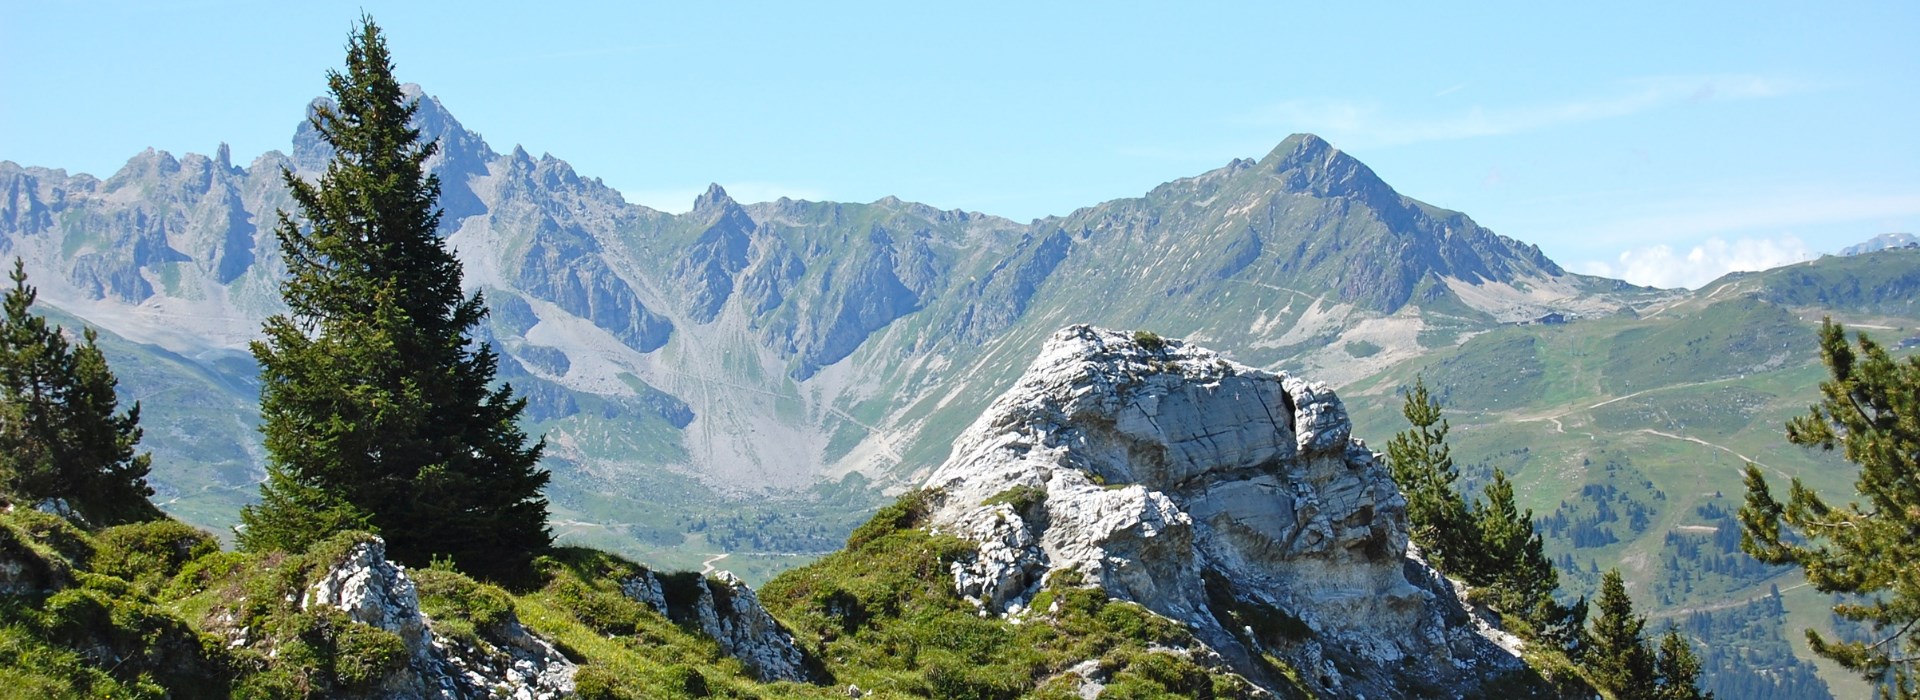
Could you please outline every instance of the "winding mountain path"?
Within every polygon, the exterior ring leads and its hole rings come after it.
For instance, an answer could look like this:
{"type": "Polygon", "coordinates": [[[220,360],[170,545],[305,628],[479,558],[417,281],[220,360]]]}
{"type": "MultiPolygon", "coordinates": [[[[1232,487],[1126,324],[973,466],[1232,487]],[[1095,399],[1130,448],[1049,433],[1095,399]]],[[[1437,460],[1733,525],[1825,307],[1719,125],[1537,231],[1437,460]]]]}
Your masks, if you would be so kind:
{"type": "Polygon", "coordinates": [[[715,570],[714,564],[729,557],[731,553],[722,553],[710,556],[702,562],[700,573],[703,577],[709,575],[715,570]]]}

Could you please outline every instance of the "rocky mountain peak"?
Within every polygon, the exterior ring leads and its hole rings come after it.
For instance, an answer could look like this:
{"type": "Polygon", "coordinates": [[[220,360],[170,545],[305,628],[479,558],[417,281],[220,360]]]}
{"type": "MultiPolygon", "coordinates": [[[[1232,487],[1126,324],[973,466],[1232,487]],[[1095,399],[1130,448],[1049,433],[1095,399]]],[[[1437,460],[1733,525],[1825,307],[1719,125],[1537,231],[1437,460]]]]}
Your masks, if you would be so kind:
{"type": "Polygon", "coordinates": [[[1839,255],[1844,256],[1850,256],[1887,249],[1915,247],[1920,246],[1920,238],[1911,233],[1896,233],[1881,233],[1864,242],[1846,247],[1840,250],[1839,255]]]}
{"type": "Polygon", "coordinates": [[[1397,201],[1398,196],[1367,166],[1316,135],[1303,133],[1289,136],[1258,163],[1263,171],[1279,178],[1286,189],[1293,192],[1325,197],[1355,194],[1365,197],[1377,197],[1384,194],[1397,201]]]}
{"type": "Polygon", "coordinates": [[[180,161],[169,152],[149,147],[133,157],[113,176],[109,178],[109,182],[144,179],[163,178],[178,172],[181,166],[180,161]]]}
{"type": "Polygon", "coordinates": [[[1053,334],[1029,369],[957,442],[952,456],[925,483],[943,499],[932,517],[936,527],[978,543],[977,555],[953,566],[954,585],[987,612],[1021,615],[1047,578],[1060,571],[1186,625],[1235,670],[1262,684],[1274,682],[1260,660],[1264,654],[1286,659],[1296,668],[1323,670],[1318,691],[1340,696],[1375,695],[1408,680],[1465,688],[1521,661],[1466,610],[1445,580],[1408,552],[1405,500],[1374,453],[1350,436],[1351,426],[1341,401],[1325,386],[1240,365],[1209,350],[1145,333],[1129,334],[1079,324],[1053,334]],[[1238,623],[1252,612],[1294,621],[1295,639],[1264,636],[1238,623]]]}
{"type": "Polygon", "coordinates": [[[718,183],[710,183],[709,187],[700,195],[695,200],[691,213],[698,217],[708,217],[720,212],[727,207],[736,203],[718,183]]]}
{"type": "MultiPolygon", "coordinates": [[[[444,219],[448,226],[465,217],[483,213],[485,206],[468,186],[468,180],[487,174],[487,163],[499,157],[479,134],[465,128],[436,97],[426,94],[420,85],[409,83],[402,86],[402,93],[418,105],[410,125],[419,130],[423,141],[434,143],[436,150],[426,163],[427,170],[441,178],[442,188],[441,206],[445,212],[444,219]]],[[[307,173],[323,172],[334,153],[313,124],[313,119],[320,109],[334,109],[337,105],[332,99],[322,96],[310,102],[293,138],[292,159],[297,170],[307,173]]]]}
{"type": "Polygon", "coordinates": [[[291,156],[298,171],[310,173],[316,173],[324,171],[327,161],[332,157],[332,149],[325,142],[313,124],[314,117],[323,109],[331,110],[337,106],[332,99],[324,97],[317,97],[308,104],[301,120],[297,126],[292,141],[292,151],[291,156]]]}

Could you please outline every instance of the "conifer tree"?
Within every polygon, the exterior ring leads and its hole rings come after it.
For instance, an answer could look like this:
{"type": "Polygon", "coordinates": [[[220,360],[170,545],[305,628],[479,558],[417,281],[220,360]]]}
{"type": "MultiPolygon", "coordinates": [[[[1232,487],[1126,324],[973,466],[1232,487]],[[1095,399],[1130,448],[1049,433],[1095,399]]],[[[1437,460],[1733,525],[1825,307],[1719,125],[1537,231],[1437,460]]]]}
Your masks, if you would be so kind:
{"type": "Polygon", "coordinates": [[[327,74],[335,108],[317,109],[310,122],[336,154],[316,183],[282,172],[300,218],[282,212],[276,232],[289,274],[281,289],[289,311],[270,318],[252,351],[262,367],[262,414],[269,464],[260,504],[243,511],[240,542],[246,548],[298,550],[343,528],[371,528],[384,536],[395,560],[422,566],[441,556],[472,573],[499,578],[523,574],[530,559],[551,545],[542,490],[550,475],[537,465],[545,441],[531,444],[516,422],[526,403],[504,385],[493,389],[498,355],[468,335],[487,313],[482,296],[462,293],[460,264],[437,235],[439,183],[423,166],[436,149],[409,126],[418,104],[405,98],[394,76],[385,38],[372,20],[364,17],[347,47],[346,69],[327,74]]]}
{"type": "Polygon", "coordinates": [[[1588,645],[1583,654],[1582,662],[1595,685],[1616,700],[1638,700],[1654,698],[1658,686],[1655,675],[1656,657],[1647,646],[1643,636],[1645,618],[1634,613],[1632,601],[1625,590],[1623,579],[1617,570],[1609,570],[1603,577],[1596,603],[1598,614],[1592,617],[1588,645]]]}
{"type": "Polygon", "coordinates": [[[62,330],[31,311],[38,292],[27,284],[23,261],[16,259],[0,322],[0,481],[0,489],[20,500],[64,499],[90,524],[103,526],[163,517],[149,499],[153,492],[145,481],[152,457],[135,451],[142,434],[137,403],[125,411],[119,411],[115,378],[97,344],[97,334],[90,328],[83,330],[81,345],[70,344],[62,330]]]}
{"type": "Polygon", "coordinates": [[[1785,504],[1775,500],[1761,471],[1750,463],[1746,469],[1746,498],[1739,515],[1743,528],[1742,548],[1764,563],[1800,566],[1809,584],[1823,592],[1849,595],[1852,601],[1834,606],[1839,617],[1867,623],[1872,639],[1851,641],[1831,640],[1810,629],[1806,633],[1812,650],[1880,684],[1881,695],[1900,698],[1920,698],[1920,686],[1913,677],[1914,666],[1920,659],[1920,591],[1920,534],[1920,356],[1895,361],[1886,349],[1863,334],[1856,334],[1857,346],[1849,344],[1843,327],[1827,318],[1819,334],[1820,353],[1831,377],[1820,385],[1822,401],[1786,424],[1788,442],[1829,451],[1840,448],[1845,459],[1858,465],[1857,498],[1835,506],[1794,478],[1785,504]]]}
{"type": "Polygon", "coordinates": [[[1557,570],[1544,551],[1543,539],[1534,528],[1532,510],[1520,511],[1515,503],[1512,484],[1501,469],[1495,469],[1493,479],[1484,489],[1485,504],[1476,503],[1474,513],[1478,538],[1479,579],[1468,583],[1491,587],[1494,607],[1525,625],[1518,631],[1524,638],[1547,641],[1565,650],[1576,650],[1580,640],[1579,629],[1583,623],[1585,606],[1584,601],[1571,606],[1560,605],[1552,596],[1559,586],[1557,570]]]}
{"type": "Polygon", "coordinates": [[[1714,694],[1700,690],[1698,684],[1701,665],[1690,644],[1676,629],[1670,628],[1662,637],[1656,653],[1655,668],[1656,689],[1655,700],[1713,700],[1714,694]]]}
{"type": "Polygon", "coordinates": [[[1468,578],[1476,568],[1475,548],[1478,544],[1471,513],[1454,485],[1458,478],[1446,439],[1449,428],[1437,402],[1431,398],[1422,378],[1417,377],[1415,387],[1406,396],[1402,413],[1413,427],[1396,434],[1389,442],[1387,453],[1392,476],[1405,494],[1411,537],[1435,569],[1468,578]]]}

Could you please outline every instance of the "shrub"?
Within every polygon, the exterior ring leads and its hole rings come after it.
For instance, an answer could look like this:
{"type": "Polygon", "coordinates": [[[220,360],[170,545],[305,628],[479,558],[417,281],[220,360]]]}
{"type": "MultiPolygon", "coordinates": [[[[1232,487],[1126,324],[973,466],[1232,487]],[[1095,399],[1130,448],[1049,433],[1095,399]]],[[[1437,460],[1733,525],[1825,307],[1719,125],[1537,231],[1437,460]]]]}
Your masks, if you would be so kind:
{"type": "Polygon", "coordinates": [[[422,610],[433,620],[435,632],[455,639],[468,646],[477,646],[482,633],[500,628],[514,617],[514,602],[507,592],[495,586],[481,583],[453,569],[450,562],[438,559],[430,568],[413,570],[411,575],[419,595],[422,610]]]}
{"type": "Polygon", "coordinates": [[[145,593],[154,593],[181,571],[186,564],[219,550],[218,542],[211,535],[178,521],[168,519],[114,526],[99,532],[94,538],[95,552],[91,566],[95,572],[124,579],[145,593]]]}
{"type": "Polygon", "coordinates": [[[1045,488],[1022,484],[1003,491],[981,502],[983,506],[989,506],[1003,504],[1010,506],[1016,513],[1025,514],[1029,513],[1033,507],[1044,502],[1047,496],[1045,488]]]}
{"type": "Polygon", "coordinates": [[[921,525],[943,494],[936,489],[917,489],[903,494],[896,502],[879,510],[869,521],[853,531],[847,540],[846,551],[854,551],[887,534],[921,525]]]}

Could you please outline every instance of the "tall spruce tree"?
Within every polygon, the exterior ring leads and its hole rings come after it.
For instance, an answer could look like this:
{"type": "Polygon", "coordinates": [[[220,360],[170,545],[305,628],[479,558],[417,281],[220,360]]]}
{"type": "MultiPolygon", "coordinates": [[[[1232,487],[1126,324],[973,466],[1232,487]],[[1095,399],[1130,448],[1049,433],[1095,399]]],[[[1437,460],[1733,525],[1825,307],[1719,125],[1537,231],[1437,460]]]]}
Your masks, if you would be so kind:
{"type": "Polygon", "coordinates": [[[1809,584],[1822,592],[1844,594],[1852,601],[1834,606],[1836,616],[1865,623],[1871,630],[1871,639],[1847,641],[1830,639],[1811,629],[1805,631],[1812,650],[1877,683],[1883,697],[1920,698],[1914,672],[1920,653],[1920,509],[1920,356],[1898,360],[1864,334],[1856,334],[1857,346],[1849,344],[1843,326],[1827,318],[1819,334],[1820,351],[1831,377],[1820,385],[1822,401],[1785,425],[1789,443],[1829,451],[1840,448],[1845,459],[1858,465],[1857,500],[1834,506],[1794,478],[1785,504],[1775,500],[1761,471],[1750,463],[1746,469],[1746,498],[1739,515],[1743,528],[1742,548],[1762,562],[1800,566],[1809,584]]]}
{"type": "Polygon", "coordinates": [[[1632,600],[1626,592],[1623,579],[1617,569],[1604,573],[1596,603],[1598,614],[1593,618],[1588,643],[1580,657],[1591,681],[1612,700],[1711,700],[1713,694],[1700,691],[1698,687],[1699,663],[1688,641],[1671,628],[1655,648],[1644,638],[1646,618],[1634,612],[1632,600]]]}
{"type": "Polygon", "coordinates": [[[1485,502],[1476,504],[1474,514],[1479,541],[1477,579],[1468,583],[1490,587],[1494,607],[1521,625],[1515,631],[1525,638],[1549,643],[1564,650],[1577,651],[1586,607],[1583,600],[1570,606],[1559,603],[1552,596],[1559,586],[1557,569],[1544,551],[1544,541],[1534,527],[1532,510],[1519,510],[1515,502],[1513,487],[1502,470],[1495,469],[1492,481],[1484,488],[1485,502]]]}
{"type": "Polygon", "coordinates": [[[1435,568],[1451,574],[1466,577],[1476,569],[1478,544],[1471,512],[1454,485],[1458,478],[1446,439],[1449,428],[1437,402],[1431,398],[1422,377],[1417,377],[1415,386],[1406,396],[1402,411],[1412,427],[1393,436],[1388,445],[1387,455],[1392,475],[1408,501],[1408,519],[1412,538],[1435,568]]]}
{"type": "Polygon", "coordinates": [[[1588,644],[1582,656],[1582,662],[1595,686],[1615,700],[1640,700],[1653,698],[1658,687],[1656,676],[1656,656],[1647,646],[1643,633],[1646,618],[1636,614],[1618,570],[1610,570],[1604,574],[1595,604],[1599,612],[1592,617],[1588,644]]]}
{"type": "Polygon", "coordinates": [[[153,492],[145,481],[152,457],[135,451],[142,434],[137,403],[125,411],[119,410],[115,378],[98,346],[95,330],[85,328],[80,345],[71,344],[62,331],[31,311],[38,291],[28,285],[23,261],[16,259],[0,322],[0,488],[13,498],[30,501],[63,499],[91,525],[111,525],[163,517],[149,499],[153,492]]]}
{"type": "Polygon", "coordinates": [[[1655,674],[1657,686],[1655,698],[1659,700],[1713,700],[1714,694],[1700,690],[1698,683],[1701,666],[1690,642],[1675,629],[1670,629],[1663,635],[1656,651],[1655,674]]]}
{"type": "Polygon", "coordinates": [[[300,217],[281,212],[276,234],[289,272],[281,290],[290,311],[265,322],[265,338],[251,347],[262,368],[262,427],[270,458],[261,503],[242,512],[241,544],[246,548],[298,550],[341,529],[369,527],[386,537],[392,557],[417,566],[445,556],[468,572],[501,579],[524,574],[531,558],[552,545],[542,490],[550,475],[537,466],[545,441],[531,444],[516,422],[526,403],[507,386],[493,388],[498,355],[468,335],[487,313],[482,296],[462,293],[460,264],[437,235],[439,183],[423,166],[436,149],[408,125],[417,108],[394,78],[385,38],[370,18],[363,18],[348,46],[345,71],[328,71],[328,86],[336,107],[317,109],[310,122],[335,153],[316,183],[282,172],[300,217]]]}

